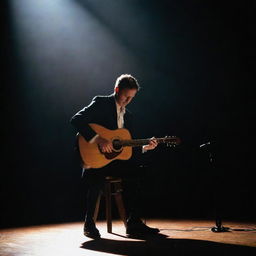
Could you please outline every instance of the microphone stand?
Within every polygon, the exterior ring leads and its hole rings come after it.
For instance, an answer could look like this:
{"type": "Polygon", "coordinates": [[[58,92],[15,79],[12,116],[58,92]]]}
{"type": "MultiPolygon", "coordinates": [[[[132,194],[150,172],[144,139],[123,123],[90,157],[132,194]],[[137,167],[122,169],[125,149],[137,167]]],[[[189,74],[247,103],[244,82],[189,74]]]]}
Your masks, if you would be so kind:
{"type": "MultiPolygon", "coordinates": [[[[215,208],[216,214],[215,220],[216,226],[212,227],[211,230],[213,232],[226,232],[230,230],[230,228],[226,227],[225,228],[222,224],[222,220],[220,214],[220,212],[218,208],[218,203],[215,202],[216,204],[215,208]]],[[[208,154],[208,158],[211,168],[214,169],[214,163],[213,150],[213,146],[211,142],[210,141],[206,143],[200,145],[200,148],[206,150],[208,154]]],[[[215,197],[215,201],[217,201],[216,199],[215,197]]]]}

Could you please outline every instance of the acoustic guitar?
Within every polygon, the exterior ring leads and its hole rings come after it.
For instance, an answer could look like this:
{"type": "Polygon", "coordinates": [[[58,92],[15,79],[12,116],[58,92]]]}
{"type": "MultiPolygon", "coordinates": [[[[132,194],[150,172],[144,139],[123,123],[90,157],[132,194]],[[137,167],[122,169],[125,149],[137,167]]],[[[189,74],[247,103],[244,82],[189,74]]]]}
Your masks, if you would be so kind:
{"type": "MultiPolygon", "coordinates": [[[[108,129],[100,125],[91,122],[90,126],[97,134],[106,139],[112,142],[114,150],[110,153],[105,152],[103,153],[97,143],[90,143],[85,140],[84,137],[78,134],[78,142],[80,154],[85,168],[100,168],[105,166],[111,162],[115,160],[127,160],[131,158],[132,154],[132,147],[142,146],[149,144],[151,139],[132,139],[130,132],[124,128],[113,130],[108,129]]],[[[175,146],[180,144],[180,138],[173,136],[167,136],[163,138],[155,138],[158,143],[165,143],[169,146],[175,146]]]]}

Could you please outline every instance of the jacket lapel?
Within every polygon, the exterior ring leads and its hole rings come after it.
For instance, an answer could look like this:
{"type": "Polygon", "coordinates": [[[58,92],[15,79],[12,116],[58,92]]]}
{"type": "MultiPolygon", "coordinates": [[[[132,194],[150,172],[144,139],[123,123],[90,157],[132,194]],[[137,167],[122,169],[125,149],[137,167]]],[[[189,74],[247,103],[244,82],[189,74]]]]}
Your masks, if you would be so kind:
{"type": "Polygon", "coordinates": [[[113,124],[116,130],[118,128],[117,121],[117,109],[116,105],[115,98],[114,94],[110,94],[112,95],[109,95],[109,99],[111,103],[111,109],[113,113],[114,120],[114,124],[113,124]]]}

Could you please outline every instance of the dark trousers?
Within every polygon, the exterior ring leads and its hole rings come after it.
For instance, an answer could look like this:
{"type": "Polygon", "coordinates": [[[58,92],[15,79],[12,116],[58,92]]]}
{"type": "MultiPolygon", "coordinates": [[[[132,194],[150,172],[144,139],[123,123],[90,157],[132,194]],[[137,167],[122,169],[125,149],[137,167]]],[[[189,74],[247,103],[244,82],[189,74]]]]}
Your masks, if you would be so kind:
{"type": "Polygon", "coordinates": [[[130,164],[126,161],[113,161],[108,165],[104,167],[99,169],[95,169],[83,170],[82,180],[86,195],[86,212],[85,221],[89,222],[93,221],[93,217],[96,205],[97,199],[99,195],[103,191],[105,183],[105,177],[110,176],[115,177],[122,178],[123,194],[124,202],[127,213],[128,219],[136,219],[140,218],[141,213],[142,193],[142,184],[143,178],[145,174],[143,168],[137,167],[136,165],[130,164]]]}

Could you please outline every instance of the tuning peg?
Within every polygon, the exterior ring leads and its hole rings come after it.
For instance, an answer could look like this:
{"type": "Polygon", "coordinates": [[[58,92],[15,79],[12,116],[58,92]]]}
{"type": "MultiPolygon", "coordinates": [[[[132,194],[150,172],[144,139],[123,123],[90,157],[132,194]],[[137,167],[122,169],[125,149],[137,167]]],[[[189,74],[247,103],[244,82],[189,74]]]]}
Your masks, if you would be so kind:
{"type": "Polygon", "coordinates": [[[170,143],[167,143],[167,147],[172,147],[173,146],[172,143],[168,142],[170,143]]]}

